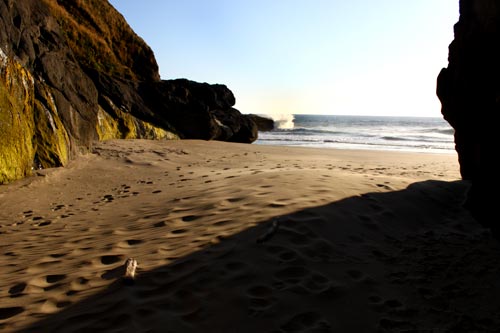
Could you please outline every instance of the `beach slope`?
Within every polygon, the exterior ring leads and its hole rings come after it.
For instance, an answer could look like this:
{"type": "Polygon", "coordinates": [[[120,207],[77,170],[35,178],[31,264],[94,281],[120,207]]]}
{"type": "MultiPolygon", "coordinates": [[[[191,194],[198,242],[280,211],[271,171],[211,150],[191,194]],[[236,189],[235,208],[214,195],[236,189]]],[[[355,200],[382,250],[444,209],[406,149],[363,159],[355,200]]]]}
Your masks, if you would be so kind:
{"type": "Polygon", "coordinates": [[[500,247],[487,231],[479,226],[461,206],[468,186],[459,180],[456,155],[294,148],[197,141],[174,141],[114,140],[96,144],[93,154],[81,156],[66,168],[39,170],[37,176],[0,187],[0,330],[7,332],[96,332],[389,332],[405,330],[486,331],[499,327],[500,247]],[[130,257],[138,260],[137,275],[132,284],[122,280],[124,262],[130,257]]]}

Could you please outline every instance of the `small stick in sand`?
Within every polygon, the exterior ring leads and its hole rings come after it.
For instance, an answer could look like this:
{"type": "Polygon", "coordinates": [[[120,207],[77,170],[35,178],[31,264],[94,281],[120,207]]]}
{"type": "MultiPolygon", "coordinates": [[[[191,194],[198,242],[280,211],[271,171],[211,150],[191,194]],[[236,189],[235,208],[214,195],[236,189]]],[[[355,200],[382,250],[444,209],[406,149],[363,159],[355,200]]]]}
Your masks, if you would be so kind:
{"type": "Polygon", "coordinates": [[[274,236],[274,235],[277,231],[279,227],[279,219],[275,219],[272,223],[268,230],[263,234],[259,237],[257,238],[256,242],[259,243],[263,243],[267,241],[274,236]]]}
{"type": "Polygon", "coordinates": [[[138,261],[133,258],[128,258],[124,264],[125,268],[125,272],[123,278],[124,282],[131,284],[134,282],[137,266],[137,262],[138,261]]]}

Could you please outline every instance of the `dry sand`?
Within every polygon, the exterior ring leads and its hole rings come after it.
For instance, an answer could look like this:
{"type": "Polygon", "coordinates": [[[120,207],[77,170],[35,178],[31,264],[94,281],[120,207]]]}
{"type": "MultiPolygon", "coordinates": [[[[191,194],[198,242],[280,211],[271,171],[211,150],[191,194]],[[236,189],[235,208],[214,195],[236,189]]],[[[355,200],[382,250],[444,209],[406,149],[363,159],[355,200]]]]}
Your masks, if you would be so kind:
{"type": "Polygon", "coordinates": [[[459,179],[456,155],[418,154],[390,152],[308,149],[193,141],[161,142],[136,140],[98,143],[94,153],[81,157],[66,168],[40,171],[38,176],[0,187],[0,330],[42,332],[313,332],[486,331],[500,328],[500,245],[460,207],[467,187],[459,179]],[[121,279],[126,258],[136,258],[138,265],[136,283],[128,284],[121,279]]]}

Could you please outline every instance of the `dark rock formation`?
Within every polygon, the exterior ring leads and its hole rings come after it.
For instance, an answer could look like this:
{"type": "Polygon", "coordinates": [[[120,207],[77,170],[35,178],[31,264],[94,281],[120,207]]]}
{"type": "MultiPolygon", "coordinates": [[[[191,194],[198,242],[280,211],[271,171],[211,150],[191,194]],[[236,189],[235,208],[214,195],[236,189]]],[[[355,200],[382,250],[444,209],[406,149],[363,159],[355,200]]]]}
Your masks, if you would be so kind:
{"type": "Polygon", "coordinates": [[[145,105],[152,110],[168,110],[168,112],[156,114],[158,118],[165,120],[176,128],[180,134],[181,138],[200,139],[208,140],[213,139],[233,142],[250,143],[257,139],[257,127],[252,121],[232,107],[235,103],[235,98],[232,92],[224,85],[210,85],[206,83],[199,83],[183,79],[156,82],[147,82],[140,85],[138,91],[144,98],[145,105]]]}
{"type": "Polygon", "coordinates": [[[493,170],[496,164],[493,160],[496,152],[498,118],[500,111],[500,2],[493,0],[460,0],[460,21],[454,26],[455,38],[449,48],[449,65],[440,72],[438,79],[437,93],[442,103],[442,112],[445,118],[455,130],[455,141],[459,159],[462,177],[472,182],[466,205],[470,208],[475,217],[484,224],[494,226],[489,223],[497,219],[493,211],[493,200],[497,195],[491,193],[497,183],[495,174],[493,170]]]}
{"type": "Polygon", "coordinates": [[[248,115],[254,122],[256,124],[259,131],[272,131],[274,128],[274,120],[264,117],[252,114],[248,115]]]}
{"type": "Polygon", "coordinates": [[[184,138],[224,140],[238,142],[252,142],[257,138],[257,128],[253,122],[234,108],[235,98],[227,86],[203,84],[184,80],[161,81],[153,53],[143,40],[134,33],[123,18],[106,0],[76,1],[38,0],[0,0],[0,184],[29,175],[32,167],[48,167],[65,165],[77,152],[90,150],[93,141],[115,138],[139,138],[162,139],[184,138]]]}

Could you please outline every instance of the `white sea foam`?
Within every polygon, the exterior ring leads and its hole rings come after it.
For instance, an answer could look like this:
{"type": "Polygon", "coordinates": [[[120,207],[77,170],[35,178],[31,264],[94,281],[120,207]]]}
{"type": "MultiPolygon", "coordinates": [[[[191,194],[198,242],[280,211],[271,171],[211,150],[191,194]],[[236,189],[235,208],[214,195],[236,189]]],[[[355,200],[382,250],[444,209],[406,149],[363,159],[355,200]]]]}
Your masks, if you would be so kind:
{"type": "Polygon", "coordinates": [[[274,114],[268,115],[273,119],[275,127],[275,128],[284,130],[285,129],[293,129],[294,127],[294,115],[292,114],[280,113],[282,114],[274,114]]]}
{"type": "Polygon", "coordinates": [[[393,150],[436,152],[454,152],[453,129],[442,118],[372,117],[357,116],[305,115],[272,115],[275,125],[275,130],[270,132],[260,132],[257,144],[287,145],[313,147],[360,149],[393,150]]]}

